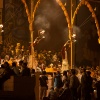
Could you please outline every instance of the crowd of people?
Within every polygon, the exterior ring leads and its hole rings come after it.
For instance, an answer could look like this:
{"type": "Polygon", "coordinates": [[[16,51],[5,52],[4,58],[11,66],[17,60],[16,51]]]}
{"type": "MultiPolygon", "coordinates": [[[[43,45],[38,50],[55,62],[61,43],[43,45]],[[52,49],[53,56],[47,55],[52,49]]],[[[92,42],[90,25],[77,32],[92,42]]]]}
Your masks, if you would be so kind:
{"type": "MultiPolygon", "coordinates": [[[[83,66],[75,69],[65,70],[62,72],[59,71],[53,72],[53,77],[52,75],[53,80],[53,84],[48,94],[46,93],[48,89],[48,78],[45,68],[50,66],[50,64],[53,64],[53,67],[58,67],[58,64],[62,65],[62,57],[61,52],[54,52],[43,50],[45,51],[35,52],[35,56],[37,60],[38,63],[36,67],[42,68],[41,69],[41,74],[39,79],[40,83],[40,100],[46,100],[44,99],[55,100],[100,100],[100,68],[98,67],[97,66],[94,70],[92,67],[85,67],[83,66]]],[[[20,48],[20,44],[18,43],[15,49],[16,50],[13,50],[13,46],[10,46],[9,54],[8,52],[7,54],[4,48],[2,55],[1,53],[1,59],[0,76],[0,89],[2,89],[3,83],[13,75],[16,76],[29,76],[34,77],[35,70],[28,67],[29,51],[26,52],[23,45],[21,49],[20,48]],[[16,53],[13,52],[15,51],[16,53]]]]}
{"type": "Polygon", "coordinates": [[[83,67],[82,67],[78,69],[78,72],[77,69],[73,69],[65,71],[64,70],[62,74],[60,73],[62,72],[58,71],[54,73],[53,74],[53,85],[52,85],[48,94],[49,95],[46,95],[46,91],[49,89],[47,88],[48,82],[48,78],[46,72],[44,71],[42,75],[39,80],[40,80],[40,100],[100,100],[100,73],[98,68],[95,70],[90,70],[88,67],[87,69],[83,67]]]}
{"type": "MultiPolygon", "coordinates": [[[[7,47],[3,47],[3,49],[0,54],[0,60],[1,64],[6,61],[10,63],[13,63],[11,62],[16,61],[18,65],[18,63],[21,59],[22,60],[25,62],[29,62],[30,54],[31,56],[30,50],[25,48],[24,45],[19,44],[21,43],[17,43],[16,46],[12,45],[8,45],[7,47]]],[[[36,67],[39,67],[41,69],[45,69],[46,67],[50,67],[50,66],[52,63],[54,67],[58,67],[58,64],[60,64],[61,66],[62,62],[62,56],[60,51],[57,52],[53,51],[44,50],[38,51],[34,50],[34,56],[37,62],[36,67]]]]}
{"type": "MultiPolygon", "coordinates": [[[[52,73],[52,79],[53,83],[51,87],[49,88],[50,90],[48,94],[46,93],[48,89],[48,75],[45,70],[41,71],[39,80],[40,82],[40,100],[46,99],[48,98],[50,100],[100,100],[100,69],[98,65],[96,68],[97,69],[94,69],[90,67],[82,67],[74,69],[66,70],[62,72],[58,71],[52,73]]],[[[11,77],[9,76],[29,76],[33,77],[36,70],[28,68],[27,62],[20,60],[18,64],[16,61],[14,61],[11,63],[10,63],[6,61],[2,64],[1,63],[0,72],[0,89],[2,90],[3,83],[11,77]]]]}
{"type": "Polygon", "coordinates": [[[23,62],[22,60],[18,62],[20,63],[19,64],[18,67],[16,62],[12,62],[11,66],[8,62],[3,62],[5,63],[1,64],[0,71],[0,89],[3,90],[3,85],[6,80],[10,79],[10,76],[28,76],[33,77],[34,72],[35,74],[35,69],[32,69],[28,68],[27,63],[28,62],[23,62]]]}

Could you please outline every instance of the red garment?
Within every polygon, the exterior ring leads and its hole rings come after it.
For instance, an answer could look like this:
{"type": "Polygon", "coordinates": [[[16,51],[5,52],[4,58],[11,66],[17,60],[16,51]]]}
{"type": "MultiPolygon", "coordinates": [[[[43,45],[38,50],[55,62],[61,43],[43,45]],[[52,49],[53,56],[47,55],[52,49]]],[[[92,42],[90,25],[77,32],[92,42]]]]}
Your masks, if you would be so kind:
{"type": "Polygon", "coordinates": [[[61,49],[62,59],[65,59],[65,54],[66,46],[63,46],[62,51],[61,49]]]}

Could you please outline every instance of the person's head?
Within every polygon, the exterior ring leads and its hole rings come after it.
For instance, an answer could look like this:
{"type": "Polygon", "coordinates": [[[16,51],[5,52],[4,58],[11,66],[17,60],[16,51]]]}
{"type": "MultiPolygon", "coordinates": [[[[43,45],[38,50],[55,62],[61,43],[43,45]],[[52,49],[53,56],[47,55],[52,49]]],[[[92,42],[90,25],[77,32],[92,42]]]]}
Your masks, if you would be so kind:
{"type": "Polygon", "coordinates": [[[46,75],[46,71],[43,71],[42,74],[45,75],[46,75]]]}
{"type": "Polygon", "coordinates": [[[67,75],[68,77],[71,76],[71,71],[69,70],[67,70],[67,75]]]}
{"type": "Polygon", "coordinates": [[[86,73],[86,68],[84,67],[82,69],[84,74],[85,71],[86,73]]]}
{"type": "Polygon", "coordinates": [[[91,74],[91,72],[90,71],[86,71],[87,76],[90,76],[91,74]]]}
{"type": "Polygon", "coordinates": [[[63,75],[67,76],[67,71],[63,71],[63,75]]]}
{"type": "Polygon", "coordinates": [[[76,74],[76,70],[75,69],[71,69],[71,74],[74,75],[76,74]]]}
{"type": "Polygon", "coordinates": [[[32,69],[32,73],[34,74],[35,73],[35,69],[32,69]]]}
{"type": "Polygon", "coordinates": [[[54,78],[55,77],[57,73],[55,71],[53,74],[54,78]]]}
{"type": "Polygon", "coordinates": [[[82,67],[79,68],[79,73],[83,73],[84,72],[84,68],[82,67]]]}
{"type": "Polygon", "coordinates": [[[23,61],[21,59],[19,62],[19,65],[22,65],[23,63],[23,61]]]}
{"type": "Polygon", "coordinates": [[[60,75],[60,71],[57,71],[57,74],[60,75]]]}
{"type": "Polygon", "coordinates": [[[9,63],[8,62],[4,62],[4,66],[5,68],[9,67],[9,63]]]}
{"type": "Polygon", "coordinates": [[[12,62],[12,66],[16,66],[16,62],[12,62]]]}
{"type": "Polygon", "coordinates": [[[4,64],[1,64],[1,68],[4,68],[4,64]]]}
{"type": "Polygon", "coordinates": [[[23,68],[27,68],[27,63],[25,61],[22,65],[23,68]]]}
{"type": "Polygon", "coordinates": [[[56,75],[56,72],[54,72],[54,75],[56,75]]]}

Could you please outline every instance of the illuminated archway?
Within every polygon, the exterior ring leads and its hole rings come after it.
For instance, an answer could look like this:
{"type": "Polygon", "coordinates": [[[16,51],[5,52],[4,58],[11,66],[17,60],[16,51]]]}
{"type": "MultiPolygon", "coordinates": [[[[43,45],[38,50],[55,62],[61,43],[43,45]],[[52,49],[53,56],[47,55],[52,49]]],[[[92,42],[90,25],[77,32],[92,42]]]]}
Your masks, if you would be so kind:
{"type": "MultiPolygon", "coordinates": [[[[82,5],[86,5],[91,13],[92,13],[92,17],[94,18],[97,30],[97,32],[100,39],[100,31],[98,21],[96,17],[95,13],[92,7],[89,3],[88,1],[82,0],[78,5],[73,15],[72,22],[72,24],[74,24],[74,20],[78,11],[82,5]]],[[[28,16],[28,19],[30,26],[29,27],[30,31],[32,26],[31,25],[33,23],[34,19],[34,17],[36,10],[37,9],[39,4],[41,0],[38,0],[34,8],[33,14],[33,18],[31,22],[31,15],[30,15],[28,7],[26,3],[26,0],[22,0],[23,3],[25,7],[27,16],[28,16]]],[[[70,33],[72,28],[71,24],[68,13],[62,2],[60,0],[56,0],[59,5],[63,11],[66,18],[66,20],[68,24],[68,27],[70,33]]]]}
{"type": "MultiPolygon", "coordinates": [[[[26,5],[26,0],[21,0],[24,5],[28,19],[29,25],[31,24],[31,15],[28,8],[27,3],[26,5]]],[[[30,30],[30,25],[29,28],[30,30]]]]}
{"type": "MultiPolygon", "coordinates": [[[[68,12],[63,4],[60,0],[56,0],[59,5],[63,11],[66,18],[66,20],[68,24],[69,33],[73,33],[72,32],[72,28],[71,21],[69,17],[68,12]]],[[[69,34],[69,38],[71,38],[70,34],[69,34]]],[[[66,44],[66,43],[65,42],[65,44],[66,44]]]]}
{"type": "Polygon", "coordinates": [[[78,11],[82,5],[86,5],[91,13],[92,13],[92,17],[94,18],[97,30],[97,32],[100,39],[100,33],[99,24],[94,11],[92,7],[89,3],[90,2],[82,0],[78,5],[73,15],[72,22],[73,25],[74,23],[74,22],[76,15],[78,11]]]}
{"type": "MultiPolygon", "coordinates": [[[[26,3],[26,0],[22,0],[23,3],[25,7],[26,11],[26,13],[28,17],[29,24],[31,24],[34,20],[34,16],[36,12],[36,8],[37,9],[39,4],[41,0],[38,0],[34,8],[33,13],[33,18],[31,22],[31,15],[30,15],[28,7],[26,3]]],[[[56,0],[59,5],[62,9],[66,18],[66,20],[68,24],[69,32],[71,29],[71,24],[68,13],[66,9],[60,0],[56,0]]],[[[30,28],[29,27],[29,29],[30,29],[30,28]]]]}

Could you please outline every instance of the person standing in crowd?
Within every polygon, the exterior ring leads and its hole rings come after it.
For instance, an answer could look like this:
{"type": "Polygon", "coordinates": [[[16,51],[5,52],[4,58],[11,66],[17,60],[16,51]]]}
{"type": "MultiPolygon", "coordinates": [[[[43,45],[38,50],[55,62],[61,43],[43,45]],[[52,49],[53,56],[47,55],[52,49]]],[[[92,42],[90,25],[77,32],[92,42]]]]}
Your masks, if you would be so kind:
{"type": "Polygon", "coordinates": [[[20,72],[21,73],[23,69],[22,64],[23,66],[23,60],[20,60],[18,66],[18,68],[20,72]]]}
{"type": "Polygon", "coordinates": [[[87,90],[88,96],[87,94],[88,98],[87,96],[88,100],[92,100],[93,92],[93,86],[92,88],[93,84],[93,80],[91,76],[91,72],[89,71],[86,72],[88,81],[87,86],[88,87],[87,90]]]}
{"type": "Polygon", "coordinates": [[[10,67],[8,62],[4,62],[4,64],[3,64],[5,69],[5,73],[4,71],[6,77],[7,77],[11,78],[9,77],[15,74],[14,73],[13,71],[10,67]]]}
{"type": "Polygon", "coordinates": [[[82,70],[84,70],[81,80],[81,100],[91,100],[91,93],[93,92],[92,87],[92,79],[90,75],[91,73],[89,70],[87,73],[85,68],[82,70]]]}
{"type": "Polygon", "coordinates": [[[32,69],[31,72],[31,77],[35,77],[36,79],[35,73],[35,69],[32,69]]]}
{"type": "Polygon", "coordinates": [[[54,72],[53,75],[53,84],[55,90],[56,87],[56,72],[54,72]]]}
{"type": "Polygon", "coordinates": [[[15,75],[15,76],[19,76],[20,74],[20,72],[16,64],[16,62],[13,62],[11,68],[13,71],[15,75]]]}
{"type": "Polygon", "coordinates": [[[55,78],[55,87],[59,89],[60,88],[61,88],[63,84],[62,81],[62,77],[59,70],[58,72],[57,70],[57,74],[55,78]]]}
{"type": "Polygon", "coordinates": [[[79,80],[77,76],[76,75],[76,70],[75,69],[71,69],[71,73],[69,86],[71,93],[72,100],[77,100],[78,98],[77,89],[78,89],[80,82],[79,84],[79,80]]]}
{"type": "Polygon", "coordinates": [[[34,85],[34,93],[33,96],[34,94],[34,99],[32,100],[36,100],[36,98],[35,94],[36,96],[35,92],[36,80],[35,69],[32,69],[31,72],[31,77],[33,78],[34,82],[33,87],[34,85]]]}
{"type": "Polygon", "coordinates": [[[71,70],[67,70],[67,74],[68,80],[70,80],[71,74],[71,70]]]}
{"type": "Polygon", "coordinates": [[[47,83],[48,85],[48,77],[46,75],[46,71],[43,71],[42,74],[39,79],[40,83],[40,100],[41,100],[45,97],[46,97],[48,87],[47,83]]]}
{"type": "Polygon", "coordinates": [[[5,81],[4,77],[5,75],[5,69],[3,63],[0,68],[0,90],[3,90],[3,85],[5,81]]]}
{"type": "Polygon", "coordinates": [[[71,97],[71,92],[69,88],[69,83],[67,81],[64,83],[64,87],[62,87],[59,93],[58,100],[72,100],[71,97]]]}
{"type": "Polygon", "coordinates": [[[96,97],[97,95],[96,99],[97,98],[96,100],[100,100],[100,80],[97,80],[96,84],[95,85],[97,92],[96,97]]]}
{"type": "Polygon", "coordinates": [[[48,95],[49,100],[57,100],[57,94],[55,90],[54,91],[54,87],[52,87],[51,86],[50,91],[48,95]]]}
{"type": "Polygon", "coordinates": [[[81,100],[81,79],[84,69],[83,71],[83,67],[79,67],[78,73],[77,76],[79,80],[80,84],[77,90],[78,94],[78,99],[81,100]]]}
{"type": "Polygon", "coordinates": [[[25,61],[22,66],[22,70],[23,69],[21,73],[21,76],[31,76],[30,70],[31,69],[27,67],[27,63],[25,61]]]}
{"type": "Polygon", "coordinates": [[[63,85],[63,89],[65,87],[67,86],[65,86],[66,82],[69,84],[68,76],[67,75],[67,71],[63,71],[62,81],[63,85]]]}
{"type": "Polygon", "coordinates": [[[79,67],[77,76],[79,80],[80,84],[81,83],[81,79],[83,72],[83,68],[81,67],[79,67]]]}
{"type": "Polygon", "coordinates": [[[14,75],[14,73],[12,69],[10,67],[8,62],[3,62],[5,63],[1,65],[0,72],[0,88],[2,91],[3,87],[3,83],[10,78],[10,76],[14,75]]]}

